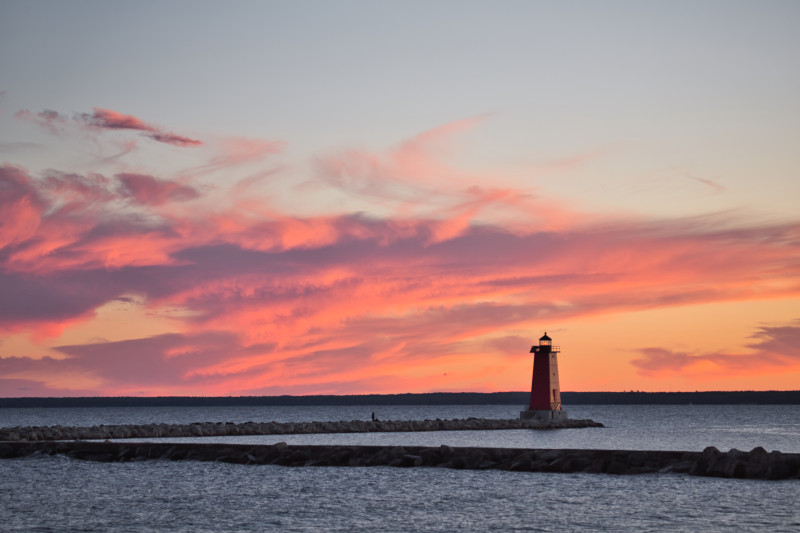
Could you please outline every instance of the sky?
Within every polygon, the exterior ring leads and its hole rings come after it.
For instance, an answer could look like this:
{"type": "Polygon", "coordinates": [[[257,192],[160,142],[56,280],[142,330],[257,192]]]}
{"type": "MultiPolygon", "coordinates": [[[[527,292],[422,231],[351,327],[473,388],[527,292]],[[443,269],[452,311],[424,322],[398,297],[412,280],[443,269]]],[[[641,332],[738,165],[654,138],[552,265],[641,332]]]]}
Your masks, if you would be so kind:
{"type": "Polygon", "coordinates": [[[560,386],[567,391],[797,390],[800,386],[800,34],[800,3],[793,1],[554,2],[526,1],[97,1],[3,0],[0,21],[0,396],[208,396],[523,391],[531,386],[532,346],[545,331],[559,347],[560,386]]]}

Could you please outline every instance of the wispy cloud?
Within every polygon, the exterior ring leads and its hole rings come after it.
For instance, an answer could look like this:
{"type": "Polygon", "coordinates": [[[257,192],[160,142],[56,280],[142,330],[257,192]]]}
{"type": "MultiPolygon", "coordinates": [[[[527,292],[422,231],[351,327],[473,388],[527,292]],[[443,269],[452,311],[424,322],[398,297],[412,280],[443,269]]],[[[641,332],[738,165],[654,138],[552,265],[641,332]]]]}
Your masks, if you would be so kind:
{"type": "Polygon", "coordinates": [[[28,142],[0,142],[0,153],[5,153],[12,154],[34,150],[42,149],[44,147],[38,143],[28,142]]]}
{"type": "Polygon", "coordinates": [[[383,154],[353,149],[317,159],[318,178],[330,185],[351,194],[370,197],[375,200],[397,202],[407,205],[432,200],[446,190],[466,188],[468,174],[452,168],[444,163],[440,154],[446,151],[452,135],[472,129],[481,117],[447,124],[420,134],[402,143],[383,154]]]}
{"type": "Polygon", "coordinates": [[[469,131],[487,117],[481,116],[446,124],[422,133],[383,152],[352,149],[316,158],[316,178],[327,185],[354,197],[368,201],[394,213],[400,217],[424,217],[441,221],[434,239],[447,239],[457,236],[473,222],[498,221],[510,229],[514,228],[546,225],[552,227],[576,222],[583,215],[567,210],[553,199],[542,201],[533,188],[523,190],[503,184],[504,180],[501,174],[488,172],[478,174],[457,168],[448,162],[454,150],[453,136],[469,131]]]}
{"type": "Polygon", "coordinates": [[[160,205],[171,202],[182,202],[198,198],[201,194],[191,186],[181,185],[172,181],[159,179],[149,175],[128,173],[116,175],[122,194],[133,198],[140,204],[160,205]]]}
{"type": "Polygon", "coordinates": [[[705,185],[712,189],[716,193],[721,193],[725,191],[725,187],[722,185],[712,180],[695,176],[689,175],[688,177],[692,180],[696,181],[705,185]]]}
{"type": "Polygon", "coordinates": [[[39,126],[54,135],[62,133],[69,123],[68,117],[64,116],[53,110],[47,109],[35,114],[26,109],[17,112],[14,116],[17,119],[31,122],[39,126]]]}
{"type": "Polygon", "coordinates": [[[76,113],[71,118],[52,110],[45,110],[38,113],[33,113],[28,110],[21,110],[15,114],[15,118],[32,122],[36,124],[53,134],[63,134],[66,128],[74,126],[95,131],[108,130],[131,130],[141,132],[147,137],[160,142],[183,147],[202,145],[201,141],[178,135],[146,122],[132,115],[127,115],[111,110],[94,107],[92,113],[76,113]]]}

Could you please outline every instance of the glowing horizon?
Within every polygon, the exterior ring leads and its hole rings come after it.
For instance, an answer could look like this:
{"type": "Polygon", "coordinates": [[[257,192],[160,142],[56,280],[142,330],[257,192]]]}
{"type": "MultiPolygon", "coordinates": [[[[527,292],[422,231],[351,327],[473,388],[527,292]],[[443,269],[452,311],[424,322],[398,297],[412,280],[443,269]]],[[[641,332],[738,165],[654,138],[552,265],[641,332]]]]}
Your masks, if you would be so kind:
{"type": "MultiPolygon", "coordinates": [[[[171,59],[182,74],[164,71],[157,56],[130,50],[131,69],[107,75],[120,82],[149,74],[176,84],[175,92],[132,99],[127,87],[95,89],[90,80],[105,72],[77,54],[77,44],[64,37],[76,65],[68,77],[79,97],[66,98],[44,84],[27,96],[23,80],[0,87],[0,396],[195,396],[527,391],[532,363],[528,350],[545,329],[562,350],[558,362],[564,391],[797,390],[800,382],[800,230],[797,144],[800,134],[799,77],[786,72],[800,41],[785,20],[800,20],[800,9],[786,4],[784,13],[762,14],[765,40],[750,50],[764,80],[739,89],[726,85],[740,65],[722,56],[719,73],[684,94],[663,93],[661,70],[651,86],[630,72],[624,56],[604,63],[618,84],[637,83],[634,95],[662,98],[676,109],[638,117],[634,100],[609,96],[556,124],[539,106],[476,87],[466,91],[444,121],[436,104],[407,102],[373,122],[344,120],[302,132],[278,110],[288,106],[301,121],[317,101],[304,99],[305,73],[292,85],[286,65],[282,101],[274,104],[213,81],[194,88],[204,96],[226,95],[222,112],[204,108],[189,93],[183,65],[199,51],[171,59]],[[276,114],[274,123],[246,120],[260,105],[276,114]],[[682,130],[701,107],[710,114],[689,124],[703,132],[682,130]],[[536,144],[519,144],[530,131],[536,144]],[[329,132],[342,123],[340,138],[329,132]],[[176,109],[163,106],[168,95],[176,109]]],[[[683,76],[719,45],[698,31],[686,37],[699,48],[671,51],[658,39],[645,41],[673,74],[683,76]]],[[[723,42],[738,46],[732,27],[744,24],[758,7],[743,2],[717,21],[717,13],[701,13],[723,42]]],[[[328,113],[363,89],[364,106],[378,105],[372,90],[341,81],[366,69],[350,64],[329,90],[328,113]]],[[[420,67],[418,81],[434,92],[451,88],[415,54],[398,54],[396,68],[420,67]]],[[[523,17],[539,13],[554,24],[582,16],[558,8],[515,5],[523,17]]],[[[16,51],[9,79],[24,80],[33,63],[16,51]]],[[[264,4],[286,20],[308,20],[300,8],[264,4]]],[[[8,20],[26,21],[41,11],[19,3],[8,20]]],[[[614,4],[619,13],[650,25],[650,13],[614,4]]],[[[159,5],[145,2],[130,15],[143,24],[159,5]]],[[[579,57],[565,56],[589,80],[598,72],[579,57]]],[[[556,100],[565,109],[581,99],[568,90],[556,100]]],[[[521,73],[514,83],[532,88],[544,82],[521,73]]],[[[302,43],[326,57],[323,37],[302,43]]],[[[210,7],[193,16],[197,24],[211,24],[210,7]]],[[[396,26],[372,12],[373,21],[392,33],[396,26]]],[[[416,7],[401,17],[411,25],[420,21],[416,7]]],[[[343,37],[337,46],[351,53],[361,49],[343,37]]],[[[297,43],[293,59],[316,57],[297,43]]],[[[385,92],[387,98],[413,94],[413,87],[385,92]]],[[[479,4],[465,9],[470,13],[498,15],[479,4]]],[[[0,44],[18,43],[19,34],[9,31],[0,44]]],[[[629,41],[606,51],[633,53],[629,41]]],[[[451,31],[466,42],[464,20],[451,31]]],[[[495,20],[500,35],[516,23],[495,20]]],[[[246,26],[247,21],[217,11],[216,15],[246,26]]],[[[452,51],[432,42],[434,56],[452,51]]],[[[67,19],[86,14],[61,7],[67,19]]],[[[672,18],[657,27],[668,35],[672,18]]],[[[555,72],[561,65],[537,59],[555,72]]],[[[395,44],[378,40],[384,53],[395,44]]],[[[643,37],[635,26],[627,38],[643,37]]]]}

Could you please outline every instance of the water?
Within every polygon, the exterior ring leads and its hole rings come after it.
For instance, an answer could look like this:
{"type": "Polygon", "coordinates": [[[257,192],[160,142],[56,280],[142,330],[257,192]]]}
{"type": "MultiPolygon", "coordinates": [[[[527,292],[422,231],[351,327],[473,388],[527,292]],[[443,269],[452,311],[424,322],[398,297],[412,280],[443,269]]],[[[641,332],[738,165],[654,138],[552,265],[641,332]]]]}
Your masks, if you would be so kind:
{"type": "Polygon", "coordinates": [[[128,407],[106,408],[22,408],[16,409],[0,408],[0,427],[35,425],[74,425],[87,426],[105,424],[187,423],[208,421],[237,422],[255,421],[262,422],[369,420],[373,412],[382,420],[419,420],[440,418],[445,419],[477,417],[502,419],[518,417],[519,408],[506,405],[442,405],[394,406],[380,405],[376,406],[255,406],[229,407],[128,407]]]}
{"type": "Polygon", "coordinates": [[[287,467],[156,461],[136,463],[90,463],[55,457],[5,461],[2,465],[4,482],[0,487],[4,531],[473,531],[797,531],[800,526],[800,513],[797,509],[798,481],[762,482],[667,475],[628,476],[553,474],[435,469],[287,467]]]}
{"type": "MultiPolygon", "coordinates": [[[[800,531],[800,482],[699,478],[670,474],[627,476],[468,471],[427,468],[297,468],[255,465],[154,461],[109,464],[77,461],[61,457],[33,457],[0,461],[0,531],[14,531],[538,531],[800,531]]],[[[308,443],[411,444],[579,448],[672,449],[697,450],[709,445],[746,450],[758,445],[787,452],[800,452],[800,410],[795,406],[574,406],[569,410],[572,418],[591,418],[610,426],[602,429],[540,431],[455,432],[279,436],[279,440],[308,443]]],[[[0,410],[0,425],[84,425],[149,422],[334,420],[367,419],[373,410],[382,419],[489,417],[506,418],[516,415],[514,406],[380,406],[372,407],[33,409],[0,410]]],[[[238,437],[260,443],[271,437],[238,437]]]]}
{"type": "MultiPolygon", "coordinates": [[[[748,450],[760,445],[767,450],[800,453],[800,406],[790,405],[665,405],[573,406],[569,408],[570,418],[588,418],[601,422],[608,427],[551,431],[529,431],[525,430],[347,434],[288,435],[185,439],[181,440],[260,444],[271,444],[282,441],[292,444],[334,444],[451,446],[671,450],[700,451],[712,445],[722,450],[733,448],[748,450]]],[[[384,420],[479,418],[517,418],[518,407],[503,405],[471,406],[447,406],[228,407],[62,408],[0,409],[0,427],[44,425],[82,426],[124,424],[215,422],[369,420],[372,412],[384,420]]],[[[168,439],[148,439],[162,442],[168,439]]]]}

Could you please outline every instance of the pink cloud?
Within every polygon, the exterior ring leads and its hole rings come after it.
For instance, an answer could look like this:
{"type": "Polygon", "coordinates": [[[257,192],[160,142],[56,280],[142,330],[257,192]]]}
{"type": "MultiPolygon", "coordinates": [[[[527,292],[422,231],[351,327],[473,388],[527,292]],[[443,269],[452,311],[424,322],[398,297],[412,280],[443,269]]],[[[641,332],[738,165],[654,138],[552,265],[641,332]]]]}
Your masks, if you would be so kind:
{"type": "Polygon", "coordinates": [[[76,115],[76,120],[81,121],[91,127],[103,129],[135,130],[144,132],[149,137],[157,141],[183,147],[188,146],[193,146],[203,144],[200,141],[180,136],[170,132],[167,132],[134,116],[122,114],[115,111],[98,108],[93,108],[93,112],[76,115]]]}
{"type": "MultiPolygon", "coordinates": [[[[83,316],[94,306],[125,294],[141,294],[153,302],[188,307],[194,311],[190,324],[212,321],[233,331],[254,329],[248,323],[260,317],[268,322],[292,324],[298,332],[312,323],[333,324],[348,316],[350,328],[362,323],[362,316],[399,316],[399,323],[424,328],[415,316],[447,332],[446,323],[467,323],[472,311],[483,326],[471,325],[469,331],[493,331],[538,313],[562,317],[690,303],[782,295],[800,290],[792,266],[798,259],[798,225],[747,226],[707,218],[656,222],[632,221],[554,231],[509,232],[501,227],[460,222],[457,217],[441,219],[377,219],[360,216],[290,217],[276,213],[272,220],[240,216],[224,207],[220,212],[163,216],[156,208],[200,197],[196,188],[150,176],[127,174],[111,178],[50,173],[42,180],[32,178],[19,168],[5,167],[0,175],[5,181],[3,205],[6,218],[1,265],[11,287],[36,282],[38,298],[77,290],[85,282],[94,288],[75,300],[74,316],[83,316]],[[458,223],[458,232],[447,239],[435,238],[445,222],[458,223]],[[117,201],[134,198],[131,212],[119,211],[117,201]],[[420,312],[430,305],[442,313],[420,312]]],[[[389,322],[363,326],[363,330],[391,329],[392,318],[389,322]]],[[[56,320],[68,315],[42,313],[56,320]]],[[[15,320],[12,305],[5,320],[15,320]]],[[[17,323],[30,323],[28,315],[17,323]]]]}
{"type": "Polygon", "coordinates": [[[278,153],[284,149],[286,143],[282,141],[257,139],[240,137],[230,137],[221,142],[222,154],[216,157],[209,162],[210,165],[223,166],[229,166],[252,162],[261,160],[268,156],[278,153]]]}
{"type": "MultiPolygon", "coordinates": [[[[136,171],[111,175],[49,171],[36,176],[17,166],[0,164],[0,330],[47,335],[93,317],[101,306],[132,294],[153,314],[167,308],[182,311],[170,318],[174,333],[124,341],[52,347],[58,357],[35,359],[20,354],[0,359],[3,376],[56,388],[57,376],[82,375],[101,382],[104,394],[147,393],[226,394],[238,391],[300,390],[325,393],[340,387],[369,387],[368,383],[420,384],[443,368],[461,368],[464,386],[490,387],[480,374],[479,365],[499,364],[514,356],[515,331],[539,322],[685,304],[800,296],[800,222],[758,224],[730,214],[682,219],[647,220],[591,216],[560,209],[529,192],[499,185],[478,187],[467,175],[440,161],[438,143],[472,125],[468,122],[433,130],[384,153],[348,152],[320,161],[320,179],[338,189],[394,207],[393,214],[380,217],[344,212],[301,217],[268,200],[245,212],[223,195],[206,198],[207,189],[194,184],[192,172],[173,179],[136,171]]],[[[689,354],[648,347],[634,364],[644,373],[709,363],[738,368],[746,362],[734,354],[689,354]]],[[[280,143],[239,139],[195,174],[257,162],[280,150],[280,143]]],[[[751,349],[773,366],[797,360],[795,329],[765,328],[751,349]]],[[[97,110],[83,120],[86,127],[154,132],[151,126],[132,116],[97,110]]]]}
{"type": "Polygon", "coordinates": [[[98,128],[119,129],[129,129],[152,132],[155,128],[147,124],[140,119],[131,115],[125,115],[112,110],[108,110],[99,108],[93,108],[93,113],[90,114],[86,113],[77,115],[78,118],[87,124],[98,128]]]}
{"type": "Polygon", "coordinates": [[[53,134],[62,134],[68,126],[76,126],[93,130],[130,130],[142,132],[146,136],[156,141],[183,147],[202,145],[201,141],[178,135],[146,122],[132,115],[127,115],[111,110],[99,108],[93,108],[93,112],[75,114],[71,119],[55,111],[47,110],[34,114],[27,110],[21,110],[15,114],[15,118],[32,122],[36,124],[53,134]]]}
{"type": "Polygon", "coordinates": [[[111,202],[117,195],[111,190],[111,180],[100,174],[95,173],[84,175],[54,171],[48,171],[41,182],[41,191],[57,201],[51,204],[83,206],[94,203],[111,202]]]}
{"type": "MultiPolygon", "coordinates": [[[[201,376],[197,371],[209,365],[237,356],[251,356],[255,353],[269,353],[271,348],[269,344],[247,349],[235,349],[236,339],[225,333],[202,333],[193,335],[167,334],[148,338],[114,342],[101,342],[83,345],[61,346],[53,349],[61,354],[59,358],[47,357],[36,359],[21,357],[0,358],[0,375],[11,376],[77,374],[104,381],[104,394],[134,394],[141,390],[151,390],[155,388],[186,385],[202,386],[210,380],[201,376]]],[[[29,380],[25,377],[17,379],[29,380]]]]}
{"type": "Polygon", "coordinates": [[[62,133],[68,122],[68,118],[52,110],[45,110],[35,114],[26,109],[17,112],[14,116],[16,119],[23,120],[34,123],[54,135],[62,133]]]}
{"type": "Polygon", "coordinates": [[[49,275],[99,267],[144,265],[169,261],[169,243],[178,244],[177,235],[156,210],[163,204],[184,201],[196,197],[199,193],[189,186],[141,175],[124,175],[110,179],[98,174],[81,175],[48,171],[42,179],[31,176],[22,168],[0,165],[0,210],[2,217],[0,228],[0,269],[28,273],[31,279],[46,279],[49,275]],[[122,201],[129,202],[130,208],[121,211],[122,201]],[[42,278],[34,277],[36,271],[42,278]]]}
{"type": "MultiPolygon", "coordinates": [[[[394,349],[392,342],[376,339],[326,345],[310,346],[289,355],[277,352],[274,344],[266,343],[243,346],[237,337],[226,333],[208,332],[191,334],[170,334],[118,342],[107,342],[55,347],[60,356],[37,359],[9,357],[0,360],[0,372],[14,383],[24,383],[28,388],[41,389],[45,386],[29,377],[39,375],[44,382],[60,375],[79,375],[104,383],[101,393],[111,395],[147,393],[156,395],[160,391],[179,390],[223,394],[233,388],[247,394],[279,393],[286,390],[320,393],[347,390],[354,392],[373,392],[401,386],[408,390],[422,390],[419,382],[397,374],[398,369],[408,365],[413,360],[400,353],[379,357],[383,353],[394,349]]],[[[480,353],[490,361],[500,362],[511,345],[520,338],[504,338],[479,344],[480,353]]],[[[444,348],[431,342],[425,361],[454,362],[459,354],[475,355],[463,347],[444,348]]],[[[421,354],[417,354],[417,361],[423,361],[421,354]]]]}
{"type": "Polygon", "coordinates": [[[453,135],[469,130],[486,117],[482,116],[443,125],[421,134],[382,153],[375,153],[362,150],[348,150],[316,159],[316,177],[324,183],[350,195],[395,211],[398,216],[439,219],[439,228],[433,240],[445,240],[457,236],[472,223],[489,221],[501,224],[510,229],[525,231],[533,225],[553,227],[576,223],[585,216],[565,208],[553,200],[543,201],[530,190],[522,190],[502,185],[504,178],[499,172],[479,175],[458,169],[446,163],[453,135]],[[475,183],[494,183],[492,187],[480,186],[475,183]]]}
{"type": "Polygon", "coordinates": [[[124,173],[116,176],[124,196],[129,196],[135,199],[139,204],[160,205],[171,202],[182,202],[198,198],[200,194],[192,187],[165,180],[160,180],[152,176],[140,174],[124,173]]]}
{"type": "Polygon", "coordinates": [[[182,147],[193,146],[203,144],[201,141],[178,135],[171,132],[156,132],[149,133],[148,137],[160,142],[182,147]]]}
{"type": "MultiPolygon", "coordinates": [[[[218,153],[203,164],[189,169],[184,173],[188,175],[200,175],[207,174],[237,166],[260,162],[272,155],[280,153],[285,149],[286,142],[278,140],[268,140],[239,137],[228,137],[221,141],[216,148],[218,153]]],[[[254,178],[247,180],[253,182],[254,178]]],[[[273,172],[268,170],[267,174],[273,172]]]]}
{"type": "Polygon", "coordinates": [[[444,163],[442,155],[450,152],[447,148],[453,135],[473,128],[484,117],[477,117],[447,124],[422,133],[392,148],[384,154],[372,153],[362,150],[349,150],[339,154],[334,154],[317,160],[318,177],[327,183],[341,190],[378,199],[415,203],[432,194],[441,194],[443,186],[458,189],[464,188],[466,178],[477,178],[463,171],[459,171],[444,163]]]}

